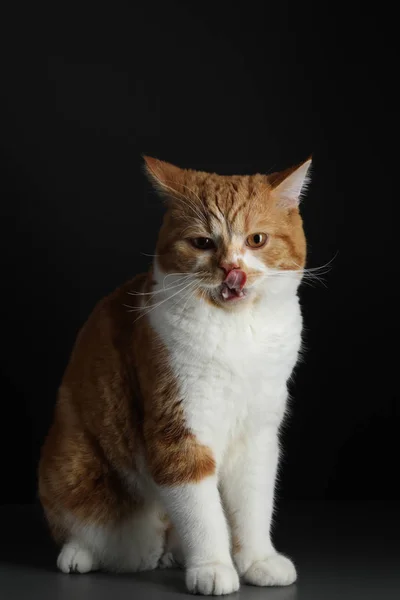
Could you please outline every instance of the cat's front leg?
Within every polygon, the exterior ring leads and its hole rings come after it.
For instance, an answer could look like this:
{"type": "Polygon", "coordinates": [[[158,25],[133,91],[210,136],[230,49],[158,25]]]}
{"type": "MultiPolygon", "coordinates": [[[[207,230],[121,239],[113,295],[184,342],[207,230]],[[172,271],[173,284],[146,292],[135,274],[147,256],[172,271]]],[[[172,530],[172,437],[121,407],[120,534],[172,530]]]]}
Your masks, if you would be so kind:
{"type": "Polygon", "coordinates": [[[291,560],[276,551],[271,541],[270,532],[273,508],[274,488],[279,455],[279,449],[277,429],[276,425],[271,425],[256,433],[249,434],[243,442],[243,446],[237,447],[227,459],[222,478],[222,492],[227,511],[231,521],[234,559],[240,574],[247,583],[260,586],[276,586],[291,585],[296,579],[296,570],[291,560]]]}
{"type": "Polygon", "coordinates": [[[231,558],[228,528],[222,507],[217,485],[217,480],[215,475],[205,477],[201,481],[169,486],[159,486],[159,493],[171,519],[178,532],[181,542],[185,559],[187,589],[191,592],[206,595],[218,595],[227,594],[237,591],[239,587],[239,578],[231,558]]]}

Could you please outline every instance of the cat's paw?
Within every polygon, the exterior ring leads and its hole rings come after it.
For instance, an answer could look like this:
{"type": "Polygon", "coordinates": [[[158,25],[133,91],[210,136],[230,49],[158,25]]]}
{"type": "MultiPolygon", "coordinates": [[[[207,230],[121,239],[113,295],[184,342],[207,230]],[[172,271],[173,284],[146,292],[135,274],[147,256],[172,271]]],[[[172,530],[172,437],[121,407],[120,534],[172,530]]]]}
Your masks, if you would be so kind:
{"type": "Polygon", "coordinates": [[[63,547],[57,559],[57,567],[64,573],[87,573],[97,568],[91,552],[90,552],[82,547],[76,542],[68,542],[63,547]]]}
{"type": "Polygon", "coordinates": [[[246,583],[257,586],[286,586],[295,582],[297,577],[296,569],[292,561],[288,558],[280,554],[276,553],[263,560],[257,561],[253,563],[244,575],[246,583]]]}
{"type": "Polygon", "coordinates": [[[240,585],[238,575],[235,569],[231,566],[216,563],[202,566],[189,568],[186,574],[186,584],[188,589],[191,593],[203,595],[223,595],[230,594],[237,591],[240,585]]]}

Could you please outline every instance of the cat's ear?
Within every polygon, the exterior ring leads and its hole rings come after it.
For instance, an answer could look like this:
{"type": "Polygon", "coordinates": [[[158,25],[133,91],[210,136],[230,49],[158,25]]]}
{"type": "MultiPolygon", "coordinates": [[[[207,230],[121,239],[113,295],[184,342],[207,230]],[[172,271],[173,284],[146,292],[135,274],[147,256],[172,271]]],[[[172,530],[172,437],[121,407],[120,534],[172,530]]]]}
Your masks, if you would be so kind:
{"type": "Polygon", "coordinates": [[[271,175],[268,177],[274,194],[277,198],[278,204],[286,208],[298,207],[301,194],[306,190],[310,180],[310,170],[312,162],[311,157],[299,165],[271,175]]]}
{"type": "Polygon", "coordinates": [[[181,185],[183,170],[169,163],[147,156],[143,156],[145,164],[145,171],[148,178],[158,192],[162,195],[167,197],[181,194],[181,185]]]}

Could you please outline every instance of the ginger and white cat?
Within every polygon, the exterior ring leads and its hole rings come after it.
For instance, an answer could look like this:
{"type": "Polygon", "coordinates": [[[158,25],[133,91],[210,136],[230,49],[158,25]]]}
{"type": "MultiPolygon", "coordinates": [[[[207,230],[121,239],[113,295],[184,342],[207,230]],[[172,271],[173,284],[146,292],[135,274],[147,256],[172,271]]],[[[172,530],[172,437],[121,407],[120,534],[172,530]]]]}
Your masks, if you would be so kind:
{"type": "Polygon", "coordinates": [[[122,286],[98,304],[79,334],[60,388],[53,423],[43,448],[39,471],[39,493],[53,536],[61,547],[57,565],[64,572],[87,572],[92,570],[137,571],[180,564],[185,567],[187,588],[193,593],[221,595],[239,589],[239,578],[258,586],[287,585],[296,581],[296,571],[292,561],[275,550],[270,535],[279,447],[278,431],[286,410],[288,382],[300,350],[302,321],[297,292],[305,264],[306,244],[298,204],[311,162],[272,175],[226,176],[187,170],[147,157],[146,168],[149,178],[166,199],[166,210],[152,269],[122,286]]]}

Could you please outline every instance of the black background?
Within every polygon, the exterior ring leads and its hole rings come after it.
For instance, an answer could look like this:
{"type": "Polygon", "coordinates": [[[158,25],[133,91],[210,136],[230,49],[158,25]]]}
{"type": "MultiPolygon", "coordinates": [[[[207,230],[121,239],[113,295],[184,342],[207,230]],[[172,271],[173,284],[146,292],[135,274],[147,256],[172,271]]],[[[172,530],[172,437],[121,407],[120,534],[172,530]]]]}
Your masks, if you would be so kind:
{"type": "Polygon", "coordinates": [[[313,183],[302,207],[309,247],[308,267],[318,267],[332,260],[323,283],[301,287],[304,312],[306,357],[296,372],[291,415],[284,433],[284,461],[279,490],[281,498],[340,499],[399,499],[397,483],[399,413],[397,371],[399,324],[398,258],[396,213],[399,201],[397,43],[393,14],[382,5],[367,9],[365,4],[291,3],[165,2],[131,6],[113,3],[86,12],[57,3],[57,12],[20,5],[2,18],[1,135],[1,402],[0,423],[1,503],[32,502],[36,497],[36,469],[40,447],[50,422],[57,389],[76,333],[97,300],[124,280],[149,266],[163,209],[142,174],[141,152],[185,166],[226,173],[268,172],[289,166],[314,153],[313,183]]]}

